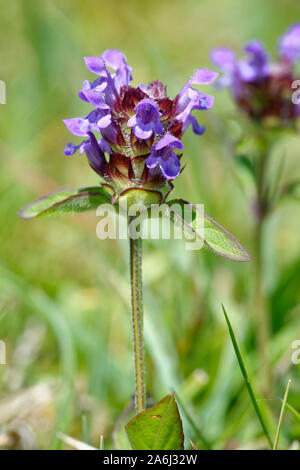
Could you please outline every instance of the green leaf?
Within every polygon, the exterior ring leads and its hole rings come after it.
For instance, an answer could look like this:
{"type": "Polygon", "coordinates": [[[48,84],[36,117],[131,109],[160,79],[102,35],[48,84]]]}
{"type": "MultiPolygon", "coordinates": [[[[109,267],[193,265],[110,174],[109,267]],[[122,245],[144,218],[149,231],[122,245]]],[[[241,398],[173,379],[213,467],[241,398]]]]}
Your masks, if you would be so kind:
{"type": "Polygon", "coordinates": [[[19,216],[24,219],[28,219],[52,215],[71,214],[97,208],[100,204],[107,203],[107,204],[111,203],[111,197],[102,187],[89,187],[87,188],[78,188],[62,190],[45,195],[40,198],[29,203],[19,211],[19,216]]]}
{"type": "Polygon", "coordinates": [[[130,442],[134,450],[182,450],[184,438],[183,433],[182,424],[177,405],[173,393],[165,397],[159,402],[151,408],[138,414],[132,419],[128,423],[125,428],[130,442]]]}
{"type": "Polygon", "coordinates": [[[236,340],[235,335],[228,316],[224,306],[222,303],[222,308],[228,328],[231,339],[233,346],[239,365],[240,369],[246,385],[248,393],[256,414],[261,425],[263,431],[267,439],[271,449],[273,448],[273,444],[269,433],[260,410],[252,388],[246,369],[245,365],[236,340]]]}
{"type": "Polygon", "coordinates": [[[238,241],[235,237],[234,237],[215,221],[203,212],[196,206],[188,202],[181,199],[176,199],[167,203],[172,210],[170,214],[171,220],[177,225],[181,223],[184,231],[203,241],[204,245],[220,256],[227,258],[234,261],[245,262],[250,260],[250,256],[246,250],[238,241]],[[184,210],[185,205],[190,210],[184,210]]]}

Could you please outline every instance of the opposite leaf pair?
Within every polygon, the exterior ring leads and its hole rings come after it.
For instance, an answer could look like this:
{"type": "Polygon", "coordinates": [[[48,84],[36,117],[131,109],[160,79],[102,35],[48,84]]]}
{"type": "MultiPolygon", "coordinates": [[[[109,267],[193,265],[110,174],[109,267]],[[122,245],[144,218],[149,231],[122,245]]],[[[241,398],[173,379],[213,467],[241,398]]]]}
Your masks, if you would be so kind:
{"type": "MultiPolygon", "coordinates": [[[[163,212],[159,212],[160,216],[164,216],[169,217],[172,222],[178,226],[179,224],[186,233],[200,239],[207,248],[211,249],[214,253],[234,261],[249,261],[249,255],[239,242],[228,232],[210,217],[201,211],[195,206],[187,202],[180,199],[176,199],[165,203],[164,207],[170,208],[169,213],[163,212]],[[189,205],[191,210],[187,211],[183,210],[185,205],[189,205]],[[203,228],[203,233],[199,228],[203,228]]],[[[104,187],[95,187],[72,189],[55,192],[50,194],[30,203],[22,209],[19,214],[23,219],[28,219],[53,215],[64,215],[77,213],[93,209],[95,210],[102,204],[111,204],[111,197],[104,187]]],[[[145,202],[141,196],[141,192],[137,190],[137,193],[133,203],[141,202],[145,202]]],[[[151,215],[151,211],[146,211],[145,218],[151,215]]],[[[117,203],[113,206],[119,208],[117,203]]]]}

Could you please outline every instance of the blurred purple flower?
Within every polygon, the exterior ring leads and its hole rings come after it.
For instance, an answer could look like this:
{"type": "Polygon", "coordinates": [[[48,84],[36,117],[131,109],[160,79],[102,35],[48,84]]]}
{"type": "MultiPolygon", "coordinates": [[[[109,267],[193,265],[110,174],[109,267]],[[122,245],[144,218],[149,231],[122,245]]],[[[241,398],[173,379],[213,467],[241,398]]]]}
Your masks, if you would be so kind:
{"type": "Polygon", "coordinates": [[[244,82],[253,82],[261,80],[268,76],[268,57],[262,44],[258,41],[251,41],[245,45],[244,50],[248,55],[247,59],[237,60],[235,53],[229,49],[221,48],[213,49],[211,55],[212,62],[224,73],[216,83],[216,87],[223,87],[232,86],[235,97],[239,97],[242,89],[241,84],[244,82]]]}
{"type": "Polygon", "coordinates": [[[278,49],[279,47],[279,53],[282,58],[294,62],[300,59],[300,23],[296,23],[290,27],[286,32],[279,40],[278,49]]]}
{"type": "Polygon", "coordinates": [[[292,84],[295,79],[293,67],[295,61],[300,60],[300,22],[291,27],[279,40],[279,59],[276,64],[271,62],[261,42],[256,40],[247,43],[244,49],[246,57],[238,60],[236,55],[232,50],[225,48],[212,49],[211,60],[223,73],[216,83],[217,88],[229,87],[237,104],[253,118],[259,120],[267,117],[278,118],[281,122],[294,120],[300,113],[300,106],[292,103],[292,84]]]}

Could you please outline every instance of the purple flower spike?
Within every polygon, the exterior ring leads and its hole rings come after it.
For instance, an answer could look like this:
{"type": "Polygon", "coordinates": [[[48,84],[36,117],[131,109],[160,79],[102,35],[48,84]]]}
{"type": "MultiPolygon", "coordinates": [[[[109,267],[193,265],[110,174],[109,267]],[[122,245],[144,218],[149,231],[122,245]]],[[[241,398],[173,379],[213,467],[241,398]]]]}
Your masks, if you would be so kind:
{"type": "Polygon", "coordinates": [[[216,86],[220,88],[229,86],[233,86],[234,95],[239,95],[240,85],[241,82],[250,82],[260,78],[264,78],[268,73],[268,57],[262,44],[258,41],[250,41],[244,48],[245,52],[249,54],[249,58],[240,60],[238,61],[235,54],[230,49],[222,48],[213,50],[211,54],[211,59],[214,64],[222,70],[223,76],[217,81],[216,86]]]}
{"type": "Polygon", "coordinates": [[[168,181],[177,177],[180,172],[180,158],[173,149],[184,149],[180,139],[189,125],[197,135],[202,135],[206,128],[200,125],[192,114],[193,110],[208,110],[213,106],[214,98],[195,89],[193,85],[206,85],[212,83],[219,74],[206,68],[197,70],[174,99],[168,98],[166,86],[158,80],[154,80],[148,85],[141,85],[135,88],[130,85],[132,69],[127,63],[124,55],[119,50],[108,49],[99,57],[85,57],[85,62],[88,69],[98,76],[94,81],[85,80],[79,93],[79,98],[94,107],[85,117],[64,120],[66,127],[74,134],[88,139],[77,145],[72,143],[67,144],[64,151],[65,155],[73,155],[76,151],[86,153],[90,166],[105,179],[106,183],[110,185],[115,193],[131,187],[160,188],[166,195],[170,189],[168,181]],[[101,133],[101,139],[95,138],[93,132],[101,133]],[[104,153],[107,153],[107,163],[104,157],[104,153]]]}
{"type": "Polygon", "coordinates": [[[293,87],[293,81],[298,78],[294,70],[294,62],[300,59],[300,23],[296,23],[279,39],[279,60],[272,63],[262,43],[256,40],[251,41],[245,45],[244,51],[247,55],[241,59],[237,59],[234,53],[228,49],[213,49],[211,56],[212,62],[222,70],[223,74],[216,84],[219,87],[227,86],[231,88],[231,92],[238,106],[252,118],[256,120],[271,118],[274,124],[286,124],[298,118],[300,107],[293,103],[292,97],[293,87]]]}
{"type": "Polygon", "coordinates": [[[293,62],[300,59],[300,23],[296,23],[290,27],[287,31],[279,40],[279,53],[282,58],[287,60],[293,62]]]}
{"type": "Polygon", "coordinates": [[[151,152],[150,156],[146,160],[146,164],[149,169],[155,169],[158,165],[164,177],[168,180],[174,179],[179,175],[180,171],[180,162],[178,156],[172,151],[176,148],[179,149],[183,149],[184,147],[183,143],[177,138],[170,134],[166,134],[163,138],[159,140],[157,144],[151,148],[151,152]]]}
{"type": "Polygon", "coordinates": [[[133,127],[133,131],[137,138],[142,139],[147,139],[151,137],[154,132],[158,134],[163,134],[164,129],[160,121],[160,113],[158,107],[156,103],[152,98],[146,98],[141,100],[135,108],[136,114],[129,119],[127,123],[127,127],[133,127]]]}

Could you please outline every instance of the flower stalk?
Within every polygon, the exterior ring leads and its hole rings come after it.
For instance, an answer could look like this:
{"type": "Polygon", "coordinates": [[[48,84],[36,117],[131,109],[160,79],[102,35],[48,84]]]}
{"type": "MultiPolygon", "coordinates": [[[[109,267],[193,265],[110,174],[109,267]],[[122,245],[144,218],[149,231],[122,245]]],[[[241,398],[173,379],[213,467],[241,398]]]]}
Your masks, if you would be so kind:
{"type": "Polygon", "coordinates": [[[255,257],[254,261],[255,277],[255,294],[254,315],[256,338],[256,342],[258,350],[261,374],[262,390],[267,396],[271,392],[272,382],[272,377],[270,359],[268,350],[268,346],[271,333],[270,315],[264,290],[263,275],[264,268],[263,263],[263,249],[265,224],[269,211],[271,202],[269,199],[269,191],[267,187],[266,172],[269,154],[268,142],[263,136],[259,136],[258,142],[259,150],[256,161],[256,208],[255,213],[256,217],[255,234],[255,257]]]}
{"type": "MultiPolygon", "coordinates": [[[[132,317],[133,339],[134,356],[135,378],[135,386],[136,390],[135,397],[135,405],[137,414],[146,409],[146,395],[145,378],[144,355],[143,332],[143,309],[142,286],[142,240],[139,236],[137,239],[129,238],[130,248],[130,272],[131,294],[132,317]]],[[[129,224],[131,219],[129,218],[129,224]]]]}

